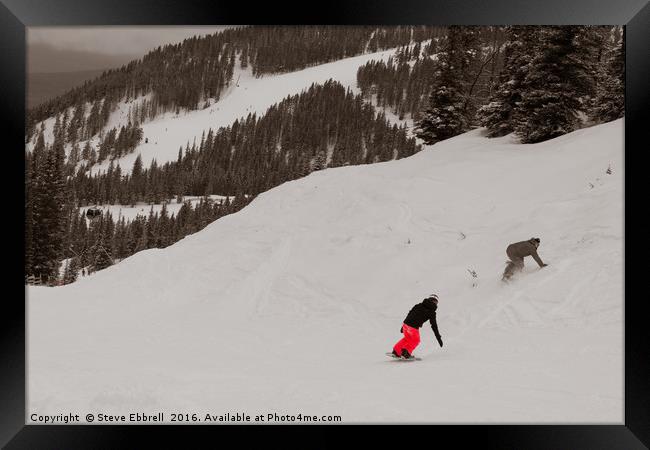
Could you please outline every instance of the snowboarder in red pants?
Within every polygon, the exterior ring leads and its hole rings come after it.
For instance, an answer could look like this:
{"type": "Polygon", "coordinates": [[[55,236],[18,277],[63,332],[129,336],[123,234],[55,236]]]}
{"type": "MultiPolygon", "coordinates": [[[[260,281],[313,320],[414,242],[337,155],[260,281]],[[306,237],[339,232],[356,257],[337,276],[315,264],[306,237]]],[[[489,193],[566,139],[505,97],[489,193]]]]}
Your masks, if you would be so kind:
{"type": "Polygon", "coordinates": [[[436,313],[438,302],[438,295],[432,294],[419,303],[412,307],[405,320],[400,331],[404,336],[401,340],[397,342],[393,348],[392,356],[396,358],[413,359],[412,353],[419,344],[420,340],[419,328],[428,320],[439,344],[441,348],[443,344],[438,328],[436,318],[436,313]]]}

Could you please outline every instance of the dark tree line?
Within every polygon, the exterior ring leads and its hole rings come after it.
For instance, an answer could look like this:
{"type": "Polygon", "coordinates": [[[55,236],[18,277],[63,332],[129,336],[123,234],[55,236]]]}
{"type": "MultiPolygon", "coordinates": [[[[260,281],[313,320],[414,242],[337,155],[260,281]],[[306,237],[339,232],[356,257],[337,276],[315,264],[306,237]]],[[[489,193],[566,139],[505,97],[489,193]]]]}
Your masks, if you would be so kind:
{"type": "Polygon", "coordinates": [[[255,26],[227,29],[211,35],[189,38],[180,43],[160,47],[118,69],[108,70],[99,77],[71,90],[28,111],[26,136],[29,141],[37,131],[36,125],[47,118],[62,115],[70,109],[75,118],[71,122],[69,141],[92,137],[101,129],[116,103],[124,99],[130,100],[149,93],[153,94],[147,107],[147,117],[181,108],[196,109],[203,106],[202,101],[208,98],[218,99],[223,90],[231,81],[237,60],[242,67],[250,66],[255,75],[292,71],[370,51],[377,51],[428,39],[440,32],[440,27],[424,26],[255,26]]]}
{"type": "Polygon", "coordinates": [[[442,27],[424,26],[389,26],[385,27],[363,26],[291,26],[278,28],[278,27],[253,27],[254,33],[248,44],[247,50],[248,62],[253,68],[253,73],[257,75],[298,70],[307,67],[361,54],[365,52],[374,52],[407,44],[412,41],[418,42],[429,39],[438,32],[442,27]]]}
{"type": "Polygon", "coordinates": [[[504,68],[499,79],[499,84],[489,102],[480,109],[478,116],[481,125],[486,127],[489,137],[500,136],[515,132],[523,143],[539,142],[565,134],[580,128],[586,116],[591,123],[601,123],[622,117],[624,113],[624,45],[622,33],[619,27],[571,26],[556,26],[534,27],[508,26],[504,68]]]}
{"type": "Polygon", "coordinates": [[[130,174],[123,175],[119,166],[110,165],[106,172],[90,175],[83,163],[67,182],[79,204],[131,204],[142,201],[156,203],[181,195],[219,195],[257,194],[287,181],[302,177],[321,168],[372,163],[410,156],[419,150],[413,138],[408,138],[406,127],[390,124],[382,113],[376,113],[374,108],[336,82],[330,81],[322,85],[312,85],[310,89],[298,95],[291,96],[271,107],[259,118],[252,114],[216,131],[209,129],[198,142],[180,149],[177,160],[160,165],[155,161],[146,169],[138,156],[130,174]]]}
{"type": "Polygon", "coordinates": [[[91,273],[105,268],[124,258],[143,250],[154,248],[164,248],[191,234],[198,232],[210,223],[219,218],[238,211],[252,201],[252,197],[238,196],[232,202],[228,199],[218,202],[214,201],[208,197],[203,198],[193,207],[190,201],[185,201],[177,214],[169,214],[165,202],[159,214],[151,209],[148,216],[137,215],[135,219],[128,221],[123,217],[116,221],[108,211],[90,221],[83,212],[78,209],[72,211],[67,232],[64,237],[62,258],[67,260],[61,280],[51,278],[50,283],[67,284],[75,281],[80,273],[91,273]]]}
{"type": "Polygon", "coordinates": [[[28,154],[27,197],[35,207],[28,215],[27,245],[31,254],[41,258],[35,263],[30,258],[26,273],[51,284],[57,280],[57,269],[61,260],[71,258],[67,268],[69,280],[79,268],[89,266],[96,270],[143,249],[167,246],[190,233],[198,231],[213,220],[238,210],[256,195],[282,183],[328,167],[374,163],[410,156],[420,150],[414,139],[407,136],[407,129],[388,122],[384,115],[336,82],[330,80],[322,85],[313,85],[301,94],[290,96],[272,107],[260,118],[252,114],[216,131],[209,129],[198,142],[180,149],[177,160],[160,165],[154,160],[146,170],[139,155],[130,174],[122,174],[120,166],[110,163],[107,171],[90,175],[87,163],[78,164],[72,153],[65,162],[60,127],[53,145],[47,146],[40,132],[33,154],[28,154]],[[193,209],[186,203],[175,218],[165,212],[150,215],[147,221],[114,222],[110,216],[104,216],[89,229],[77,207],[90,204],[133,204],[137,202],[160,203],[185,196],[207,196],[213,194],[234,196],[234,202],[214,205],[206,199],[193,209]],[[47,232],[55,222],[58,232],[50,236],[47,232]],[[58,192],[56,197],[48,198],[45,192],[58,192]],[[40,164],[34,165],[32,158],[37,158],[40,164]]]}
{"type": "Polygon", "coordinates": [[[66,217],[71,204],[65,185],[65,155],[60,135],[51,146],[46,146],[42,135],[40,135],[32,152],[25,155],[26,159],[25,169],[26,173],[25,212],[25,266],[26,276],[33,276],[46,281],[56,278],[60,259],[63,252],[63,238],[67,228],[66,217]]]}

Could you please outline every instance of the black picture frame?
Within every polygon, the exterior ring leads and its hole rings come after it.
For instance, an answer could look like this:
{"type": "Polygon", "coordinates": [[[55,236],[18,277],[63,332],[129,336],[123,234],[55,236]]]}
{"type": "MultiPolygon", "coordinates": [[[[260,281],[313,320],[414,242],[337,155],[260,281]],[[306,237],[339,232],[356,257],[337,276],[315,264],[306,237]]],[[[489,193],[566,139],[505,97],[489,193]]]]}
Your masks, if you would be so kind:
{"type": "MultiPolygon", "coordinates": [[[[12,236],[24,236],[23,200],[16,194],[16,187],[24,183],[24,160],[17,148],[24,148],[26,27],[68,25],[168,25],[261,24],[433,24],[488,25],[526,24],[591,25],[616,24],[625,26],[626,54],[625,187],[625,369],[624,424],[549,425],[429,425],[408,429],[368,430],[384,442],[405,443],[403,434],[423,433],[424,440],[412,445],[451,442],[454,446],[509,449],[641,449],[650,446],[650,378],[646,302],[632,293],[643,286],[644,267],[629,262],[637,248],[636,238],[645,232],[641,219],[633,219],[633,214],[641,214],[646,201],[632,202],[633,195],[642,195],[645,167],[640,161],[648,147],[643,129],[648,123],[648,99],[650,24],[650,6],[647,0],[630,0],[610,2],[596,0],[496,1],[474,0],[452,1],[339,0],[299,7],[270,2],[262,3],[196,0],[122,0],[116,1],[88,0],[81,2],[70,0],[0,0],[0,84],[2,88],[0,103],[7,161],[3,192],[10,194],[12,204],[5,214],[7,223],[12,223],[5,240],[16,243],[5,259],[12,262],[4,272],[9,284],[18,288],[16,293],[6,296],[2,306],[2,354],[0,416],[0,444],[9,448],[113,448],[128,444],[131,448],[137,438],[149,443],[160,441],[170,448],[175,439],[187,446],[188,440],[209,439],[215,444],[222,442],[225,427],[143,426],[26,425],[25,306],[18,293],[24,293],[24,251],[22,240],[12,236]]],[[[290,429],[291,440],[298,444],[324,445],[328,442],[330,426],[301,426],[290,429]]],[[[265,431],[287,440],[284,427],[263,427],[265,431]]],[[[250,426],[244,430],[234,426],[236,436],[248,435],[248,428],[259,429],[263,426],[250,426]]]]}

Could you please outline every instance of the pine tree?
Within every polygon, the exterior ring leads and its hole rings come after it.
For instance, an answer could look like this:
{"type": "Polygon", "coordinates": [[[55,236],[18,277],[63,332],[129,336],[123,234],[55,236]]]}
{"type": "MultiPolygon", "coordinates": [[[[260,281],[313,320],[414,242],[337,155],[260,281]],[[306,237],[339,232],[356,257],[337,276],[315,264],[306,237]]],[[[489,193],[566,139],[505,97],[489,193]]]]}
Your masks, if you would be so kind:
{"type": "Polygon", "coordinates": [[[88,139],[92,138],[94,135],[98,133],[101,127],[100,122],[100,106],[99,101],[93,101],[92,104],[89,115],[86,122],[86,129],[85,138],[88,139]]]}
{"type": "Polygon", "coordinates": [[[86,143],[81,153],[81,158],[86,161],[88,161],[90,158],[91,150],[90,141],[86,141],[86,143]]]}
{"type": "Polygon", "coordinates": [[[27,152],[25,160],[25,248],[25,275],[28,277],[34,275],[34,223],[35,219],[34,214],[35,177],[37,168],[35,165],[35,154],[27,152]]]}
{"type": "Polygon", "coordinates": [[[478,109],[478,117],[480,125],[486,127],[488,137],[499,137],[514,132],[515,124],[515,113],[521,99],[522,84],[527,72],[535,50],[535,44],[539,27],[525,26],[510,26],[506,31],[506,42],[504,50],[504,66],[498,80],[499,85],[487,104],[478,109]]]}
{"type": "Polygon", "coordinates": [[[539,40],[540,46],[532,60],[522,85],[522,98],[516,114],[514,131],[520,136],[522,143],[532,143],[544,141],[574,131],[579,125],[578,112],[584,109],[580,99],[593,93],[593,83],[584,59],[584,49],[579,46],[575,39],[581,27],[571,26],[551,26],[543,29],[540,33],[539,40]]]}
{"type": "Polygon", "coordinates": [[[113,259],[111,254],[111,250],[106,236],[104,232],[100,232],[99,238],[92,250],[93,260],[93,271],[98,271],[110,266],[113,264],[113,259]]]}
{"type": "Polygon", "coordinates": [[[65,269],[63,276],[63,284],[69,284],[75,282],[78,276],[79,268],[79,263],[78,258],[74,257],[66,261],[65,269]]]}
{"type": "Polygon", "coordinates": [[[431,93],[429,97],[429,106],[425,113],[416,130],[416,134],[427,144],[432,144],[459,134],[467,129],[467,121],[464,114],[465,100],[463,96],[461,83],[458,71],[463,62],[459,55],[463,50],[461,46],[463,32],[462,27],[451,26],[440,59],[431,93]]]}
{"type": "Polygon", "coordinates": [[[90,153],[88,161],[88,164],[92,166],[93,165],[97,162],[97,153],[95,148],[93,147],[90,148],[90,153]]]}
{"type": "Polygon", "coordinates": [[[45,148],[41,136],[35,147],[33,157],[35,162],[30,187],[31,195],[31,244],[29,248],[29,253],[33,274],[48,283],[54,282],[58,277],[58,272],[63,253],[63,243],[65,236],[66,217],[63,209],[65,184],[63,171],[65,156],[61,132],[51,148],[45,148]]]}
{"type": "Polygon", "coordinates": [[[312,171],[316,171],[324,169],[327,167],[327,157],[326,150],[322,149],[316,153],[316,155],[313,160],[311,169],[312,171]]]}
{"type": "Polygon", "coordinates": [[[140,198],[143,194],[143,165],[141,155],[139,154],[136,159],[133,166],[131,176],[132,187],[131,191],[136,193],[136,198],[140,198]]]}
{"type": "Polygon", "coordinates": [[[170,222],[167,209],[167,203],[163,201],[163,204],[160,215],[158,219],[159,225],[157,229],[158,234],[157,239],[157,243],[156,247],[160,248],[164,248],[171,244],[170,239],[171,230],[169,226],[170,222]]]}
{"type": "Polygon", "coordinates": [[[619,42],[616,42],[606,50],[603,63],[600,70],[598,80],[599,80],[595,102],[591,114],[596,121],[601,123],[615,120],[624,116],[625,86],[625,42],[622,38],[619,42]]]}

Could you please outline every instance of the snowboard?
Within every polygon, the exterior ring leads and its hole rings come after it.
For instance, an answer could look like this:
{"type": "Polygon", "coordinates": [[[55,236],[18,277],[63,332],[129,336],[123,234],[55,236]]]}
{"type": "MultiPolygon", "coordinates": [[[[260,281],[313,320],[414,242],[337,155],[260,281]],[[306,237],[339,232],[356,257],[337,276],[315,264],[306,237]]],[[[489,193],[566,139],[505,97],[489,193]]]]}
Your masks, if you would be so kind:
{"type": "Polygon", "coordinates": [[[402,361],[419,361],[422,359],[418,357],[409,358],[409,359],[401,357],[396,357],[391,353],[393,352],[386,352],[385,354],[391,358],[395,360],[402,361]]]}

